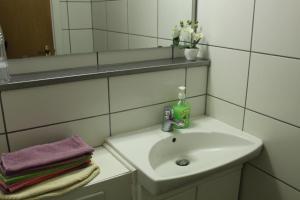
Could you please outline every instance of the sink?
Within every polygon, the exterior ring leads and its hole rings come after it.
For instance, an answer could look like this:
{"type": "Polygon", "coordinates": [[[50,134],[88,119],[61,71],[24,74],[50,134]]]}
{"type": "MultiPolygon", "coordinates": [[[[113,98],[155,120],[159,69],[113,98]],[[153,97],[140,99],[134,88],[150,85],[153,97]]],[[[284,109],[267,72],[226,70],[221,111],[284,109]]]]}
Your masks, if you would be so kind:
{"type": "Polygon", "coordinates": [[[206,177],[215,173],[229,169],[233,167],[240,166],[260,153],[262,146],[261,140],[247,133],[241,131],[226,124],[209,117],[203,117],[193,120],[192,128],[178,130],[173,133],[162,132],[159,125],[109,138],[105,141],[137,169],[137,174],[138,182],[152,194],[157,195],[185,185],[189,183],[206,177]]]}
{"type": "Polygon", "coordinates": [[[157,174],[163,178],[173,179],[178,178],[192,174],[196,172],[209,170],[221,165],[228,163],[242,156],[247,153],[252,144],[251,142],[242,138],[222,133],[210,132],[192,132],[190,133],[168,137],[156,143],[152,148],[150,152],[149,162],[152,168],[157,174]],[[180,163],[176,163],[176,161],[182,161],[182,160],[187,162],[180,165],[180,163]]]}

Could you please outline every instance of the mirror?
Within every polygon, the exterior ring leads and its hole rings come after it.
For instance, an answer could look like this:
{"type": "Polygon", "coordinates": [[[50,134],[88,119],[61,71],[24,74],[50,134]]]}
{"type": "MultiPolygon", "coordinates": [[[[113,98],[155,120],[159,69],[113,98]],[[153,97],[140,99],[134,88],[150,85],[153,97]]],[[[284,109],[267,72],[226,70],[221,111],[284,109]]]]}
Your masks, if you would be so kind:
{"type": "Polygon", "coordinates": [[[0,24],[2,27],[6,41],[7,54],[9,59],[39,56],[61,55],[77,53],[82,53],[143,48],[150,48],[164,46],[170,46],[172,43],[172,28],[182,20],[192,19],[195,7],[195,0],[0,0],[0,24]]]}

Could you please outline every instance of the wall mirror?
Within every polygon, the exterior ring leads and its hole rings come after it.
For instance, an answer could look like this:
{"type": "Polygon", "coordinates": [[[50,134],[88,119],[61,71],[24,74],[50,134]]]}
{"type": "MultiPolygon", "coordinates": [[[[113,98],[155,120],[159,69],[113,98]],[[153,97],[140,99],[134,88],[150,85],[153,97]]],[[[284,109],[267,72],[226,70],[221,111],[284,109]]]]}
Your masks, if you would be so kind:
{"type": "Polygon", "coordinates": [[[172,44],[172,28],[182,20],[193,19],[196,6],[196,0],[0,0],[0,24],[2,27],[6,41],[7,54],[9,59],[22,58],[38,56],[62,55],[106,51],[169,46],[172,44]]]}

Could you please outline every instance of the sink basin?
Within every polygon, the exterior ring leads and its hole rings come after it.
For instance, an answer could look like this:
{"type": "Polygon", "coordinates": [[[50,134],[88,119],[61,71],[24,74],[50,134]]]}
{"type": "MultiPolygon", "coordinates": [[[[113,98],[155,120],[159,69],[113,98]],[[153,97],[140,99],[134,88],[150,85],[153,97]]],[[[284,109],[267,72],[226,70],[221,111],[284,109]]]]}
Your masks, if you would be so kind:
{"type": "Polygon", "coordinates": [[[262,141],[255,137],[214,119],[207,117],[202,117],[193,121],[191,128],[179,130],[173,133],[161,132],[160,126],[156,126],[113,137],[107,139],[107,143],[136,168],[138,181],[142,185],[152,194],[157,195],[182,186],[210,175],[240,165],[258,155],[262,147],[262,141]]]}
{"type": "Polygon", "coordinates": [[[248,153],[249,149],[253,144],[249,141],[242,138],[227,134],[212,132],[208,133],[202,132],[192,132],[190,133],[168,137],[156,143],[152,148],[150,152],[149,162],[153,170],[161,177],[170,179],[179,178],[184,176],[191,175],[196,172],[209,170],[221,165],[228,163],[248,153]],[[176,164],[176,162],[181,160],[187,160],[187,164],[183,163],[183,167],[180,163],[176,164]]]}

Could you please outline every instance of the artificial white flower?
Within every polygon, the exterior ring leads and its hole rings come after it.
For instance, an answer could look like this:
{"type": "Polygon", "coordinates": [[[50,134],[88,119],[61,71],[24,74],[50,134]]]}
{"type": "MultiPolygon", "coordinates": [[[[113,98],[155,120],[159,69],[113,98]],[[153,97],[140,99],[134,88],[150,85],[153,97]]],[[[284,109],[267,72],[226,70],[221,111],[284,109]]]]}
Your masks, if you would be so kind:
{"type": "Polygon", "coordinates": [[[176,25],[173,29],[172,34],[172,38],[174,39],[179,38],[180,34],[180,30],[176,25]]]}
{"type": "Polygon", "coordinates": [[[193,33],[192,36],[194,42],[200,41],[203,37],[203,34],[201,33],[193,33]]]}

